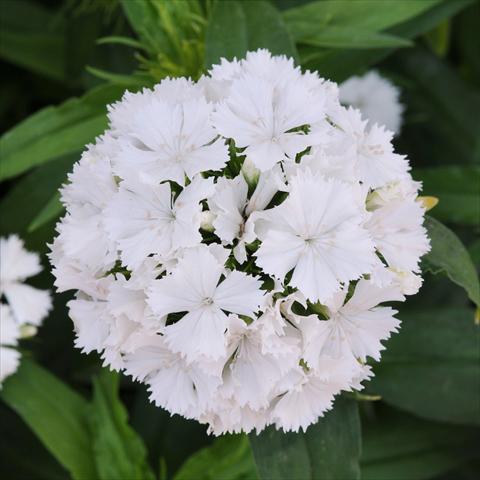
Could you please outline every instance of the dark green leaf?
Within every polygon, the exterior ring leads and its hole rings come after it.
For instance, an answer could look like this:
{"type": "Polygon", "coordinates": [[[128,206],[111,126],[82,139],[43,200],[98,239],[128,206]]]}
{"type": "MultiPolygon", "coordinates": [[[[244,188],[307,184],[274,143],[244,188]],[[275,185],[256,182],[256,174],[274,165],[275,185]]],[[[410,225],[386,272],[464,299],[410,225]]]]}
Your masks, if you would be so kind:
{"type": "Polygon", "coordinates": [[[118,397],[118,374],[104,369],[100,375],[94,379],[94,393],[92,414],[93,446],[100,480],[123,479],[154,480],[155,476],[148,466],[146,449],[142,441],[135,431],[128,425],[128,413],[118,397]]]}
{"type": "Polygon", "coordinates": [[[298,62],[298,55],[294,43],[282,17],[275,7],[265,0],[258,0],[254,2],[243,2],[242,6],[245,12],[248,37],[248,50],[252,51],[261,48],[266,48],[273,54],[277,55],[282,54],[293,58],[298,62]]]}
{"type": "Polygon", "coordinates": [[[360,475],[359,459],[361,448],[361,435],[357,404],[354,400],[340,397],[336,399],[333,409],[315,424],[310,426],[305,433],[284,433],[271,426],[258,435],[252,432],[249,436],[261,480],[303,479],[342,480],[358,479],[360,475]]]}
{"type": "Polygon", "coordinates": [[[66,75],[66,65],[65,22],[60,18],[56,18],[46,9],[35,3],[22,0],[2,2],[2,22],[0,32],[0,55],[3,59],[30,70],[57,80],[64,80],[66,75]]]}
{"type": "Polygon", "coordinates": [[[13,409],[17,412],[41,440],[46,447],[70,473],[74,479],[92,480],[97,477],[88,425],[89,407],[87,401],[44,369],[30,360],[23,359],[20,367],[17,372],[6,380],[0,392],[1,398],[13,409]]]}
{"type": "Polygon", "coordinates": [[[60,216],[64,209],[64,208],[60,201],[60,193],[56,192],[53,196],[48,202],[40,211],[30,224],[28,228],[29,233],[34,231],[47,223],[60,216]]]}
{"type": "Polygon", "coordinates": [[[173,480],[189,480],[193,479],[212,480],[222,479],[223,480],[256,480],[258,476],[248,439],[245,435],[227,435],[217,439],[211,446],[202,449],[190,457],[182,466],[175,476],[173,480]]]}
{"type": "Polygon", "coordinates": [[[67,172],[71,170],[73,164],[80,156],[72,155],[51,162],[44,166],[35,169],[16,183],[4,198],[0,201],[0,209],[2,213],[0,216],[0,230],[4,235],[13,232],[25,233],[31,224],[45,208],[61,185],[67,178],[67,172]]]}
{"type": "Polygon", "coordinates": [[[230,60],[235,57],[242,58],[248,49],[248,43],[245,12],[240,1],[233,0],[229,2],[221,1],[215,3],[208,22],[205,41],[205,65],[207,69],[219,62],[222,57],[230,60]]]}
{"type": "Polygon", "coordinates": [[[437,129],[441,135],[440,142],[444,142],[443,136],[454,146],[453,151],[461,152],[463,156],[472,163],[478,163],[480,159],[480,117],[477,113],[480,109],[480,96],[479,92],[469,87],[454,70],[432,53],[422,48],[402,52],[395,59],[400,72],[409,78],[413,84],[411,88],[425,103],[424,111],[427,117],[426,121],[437,129]]]}
{"type": "Polygon", "coordinates": [[[432,210],[432,215],[440,220],[447,222],[451,222],[475,226],[480,224],[480,167],[473,166],[471,167],[447,166],[445,167],[439,167],[419,169],[415,169],[414,173],[415,179],[423,182],[423,194],[438,197],[439,201],[438,205],[432,210]]]}
{"type": "Polygon", "coordinates": [[[474,311],[464,308],[456,308],[404,313],[399,316],[402,321],[401,331],[389,340],[381,362],[375,366],[375,376],[368,387],[369,391],[381,395],[383,400],[392,405],[428,419],[461,424],[480,424],[480,407],[477,394],[480,390],[480,326],[474,323],[474,311]]]}
{"type": "Polygon", "coordinates": [[[284,54],[297,60],[297,53],[294,44],[281,16],[275,7],[265,0],[256,0],[252,2],[230,1],[219,0],[214,6],[208,25],[206,37],[206,49],[205,64],[207,68],[216,63],[223,57],[230,59],[234,57],[241,58],[245,56],[246,52],[264,48],[268,49],[274,54],[284,54]]]}
{"type": "Polygon", "coordinates": [[[36,113],[7,132],[0,139],[0,147],[2,154],[0,161],[0,180],[12,177],[24,172],[34,166],[40,165],[62,156],[80,151],[97,136],[103,132],[107,126],[106,105],[116,100],[121,96],[124,89],[118,86],[104,85],[89,92],[81,98],[74,98],[69,100],[57,107],[48,107],[36,113]]]}
{"type": "Polygon", "coordinates": [[[453,282],[464,288],[473,302],[480,307],[480,282],[474,265],[467,250],[460,240],[452,231],[432,217],[426,216],[425,224],[431,243],[431,251],[424,257],[422,263],[425,271],[429,271],[435,274],[440,273],[446,273],[453,282]]]}
{"type": "Polygon", "coordinates": [[[452,469],[475,455],[475,447],[478,443],[479,437],[479,432],[476,428],[454,426],[426,421],[392,409],[383,410],[372,420],[365,419],[362,423],[363,440],[361,466],[363,480],[397,480],[401,479],[416,480],[424,480],[435,477],[452,469]]]}

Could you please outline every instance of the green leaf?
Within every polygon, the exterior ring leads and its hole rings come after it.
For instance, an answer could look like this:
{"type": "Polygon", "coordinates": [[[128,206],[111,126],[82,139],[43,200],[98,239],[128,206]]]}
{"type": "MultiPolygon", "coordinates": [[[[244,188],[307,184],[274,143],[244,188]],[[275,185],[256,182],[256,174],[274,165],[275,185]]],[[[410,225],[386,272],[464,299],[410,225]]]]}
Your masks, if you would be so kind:
{"type": "Polygon", "coordinates": [[[441,2],[443,0],[424,0],[420,2],[413,2],[409,0],[391,0],[387,2],[379,2],[375,0],[364,0],[360,1],[354,0],[339,2],[335,0],[316,1],[285,11],[284,17],[296,40],[301,41],[314,35],[323,28],[335,26],[342,27],[354,27],[359,30],[368,30],[374,32],[379,32],[416,16],[441,2]]]}
{"type": "Polygon", "coordinates": [[[110,85],[102,85],[89,92],[80,98],[73,98],[56,107],[47,107],[23,121],[4,134],[0,139],[0,149],[2,153],[0,160],[0,180],[16,176],[37,165],[43,164],[68,154],[79,152],[97,136],[103,132],[107,126],[106,105],[120,98],[124,88],[110,85]]]}
{"type": "Polygon", "coordinates": [[[425,223],[431,243],[431,250],[422,260],[423,269],[435,274],[442,273],[446,273],[452,281],[465,289],[470,299],[478,306],[480,306],[480,282],[475,267],[467,250],[463,244],[459,239],[452,231],[432,217],[426,216],[425,223]]]}
{"type": "Polygon", "coordinates": [[[207,68],[216,63],[223,57],[230,59],[234,57],[241,58],[245,56],[246,52],[264,48],[269,50],[274,54],[283,54],[298,60],[296,49],[289,32],[278,10],[268,2],[263,0],[258,0],[254,2],[222,1],[215,3],[207,28],[205,51],[205,64],[207,68]]]}
{"type": "Polygon", "coordinates": [[[100,375],[94,379],[94,391],[92,415],[93,445],[100,480],[122,479],[155,480],[154,475],[147,463],[147,453],[143,442],[134,430],[129,426],[127,411],[118,397],[118,385],[119,381],[118,374],[104,369],[100,375]]]}
{"type": "Polygon", "coordinates": [[[258,0],[255,2],[243,2],[242,6],[245,12],[248,37],[248,51],[256,50],[259,48],[266,48],[273,54],[277,55],[282,54],[293,58],[298,63],[298,55],[293,40],[281,15],[278,11],[272,4],[265,0],[258,0]]]}
{"type": "Polygon", "coordinates": [[[434,217],[443,221],[475,226],[480,223],[480,167],[474,166],[451,166],[417,169],[414,172],[415,179],[423,182],[423,194],[436,197],[440,200],[437,205],[431,212],[434,217]]]}
{"type": "MultiPolygon", "coordinates": [[[[354,74],[358,73],[383,59],[392,53],[395,49],[389,48],[370,49],[362,51],[355,49],[322,49],[309,47],[300,51],[303,66],[312,70],[318,70],[323,77],[339,82],[354,74]]],[[[453,2],[449,0],[444,0],[436,3],[434,7],[426,10],[409,20],[400,23],[390,28],[385,32],[400,37],[411,39],[430,30],[443,20],[453,15],[472,3],[473,0],[457,0],[453,2]]],[[[414,2],[419,6],[424,2],[414,2]]]]}
{"type": "Polygon", "coordinates": [[[61,185],[67,178],[67,172],[71,170],[73,163],[80,157],[76,155],[70,155],[51,162],[30,172],[14,184],[5,196],[0,202],[0,230],[2,234],[7,234],[11,232],[17,232],[25,234],[32,223],[46,207],[61,185]]]}
{"type": "Polygon", "coordinates": [[[301,40],[304,44],[318,47],[333,48],[344,48],[361,49],[376,48],[399,47],[406,47],[414,45],[410,40],[392,35],[365,30],[361,30],[349,27],[328,27],[317,31],[314,35],[301,40]]]}
{"type": "Polygon", "coordinates": [[[74,479],[82,479],[89,480],[98,478],[94,462],[88,423],[89,407],[87,401],[44,369],[33,362],[24,358],[18,371],[6,380],[0,392],[1,398],[13,409],[17,412],[41,440],[46,447],[55,457],[70,473],[74,479]]]}
{"type": "Polygon", "coordinates": [[[367,387],[370,392],[381,395],[383,400],[387,403],[427,419],[460,424],[480,424],[480,407],[478,403],[478,394],[480,387],[480,326],[474,323],[474,311],[464,308],[453,308],[424,311],[405,312],[398,317],[402,320],[401,332],[389,339],[381,362],[374,368],[375,376],[367,387]]]}
{"type": "Polygon", "coordinates": [[[248,44],[245,12],[240,1],[233,0],[229,2],[223,1],[219,1],[215,3],[207,26],[205,42],[205,65],[207,69],[219,62],[222,57],[230,60],[235,57],[242,58],[248,49],[248,44]]]}
{"type": "Polygon", "coordinates": [[[42,209],[30,224],[28,228],[28,232],[32,232],[41,227],[47,223],[60,216],[64,209],[64,208],[60,201],[60,193],[57,191],[54,195],[42,209]]]}
{"type": "Polygon", "coordinates": [[[297,479],[308,480],[312,479],[333,480],[343,480],[358,479],[360,475],[359,459],[361,448],[361,440],[360,423],[357,404],[354,400],[340,397],[336,399],[333,410],[329,412],[314,425],[310,426],[305,433],[284,433],[271,426],[257,436],[254,432],[249,436],[258,470],[261,480],[272,479],[278,480],[297,479]]]}
{"type": "Polygon", "coordinates": [[[215,440],[211,446],[201,449],[189,458],[182,466],[174,477],[174,480],[189,480],[197,478],[204,480],[257,480],[258,476],[248,439],[246,435],[225,435],[215,440]]]}
{"type": "Polygon", "coordinates": [[[426,421],[390,408],[385,413],[383,408],[380,413],[376,412],[374,419],[365,419],[362,423],[362,430],[363,436],[361,466],[362,480],[396,480],[400,479],[419,480],[424,480],[439,476],[475,456],[479,438],[479,433],[477,429],[469,427],[462,427],[426,421]]]}

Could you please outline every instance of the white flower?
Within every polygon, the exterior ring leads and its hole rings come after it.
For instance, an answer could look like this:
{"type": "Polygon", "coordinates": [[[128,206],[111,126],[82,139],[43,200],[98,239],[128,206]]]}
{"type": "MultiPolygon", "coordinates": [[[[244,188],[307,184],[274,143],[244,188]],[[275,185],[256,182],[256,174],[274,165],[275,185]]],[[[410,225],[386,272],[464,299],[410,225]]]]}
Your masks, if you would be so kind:
{"type": "Polygon", "coordinates": [[[49,292],[32,287],[23,283],[26,279],[39,273],[42,269],[39,257],[36,253],[28,252],[24,247],[23,241],[16,235],[12,235],[7,238],[0,238],[0,256],[1,260],[0,273],[0,294],[5,296],[15,319],[19,324],[28,323],[38,326],[47,315],[51,308],[51,298],[49,292]]]}
{"type": "Polygon", "coordinates": [[[396,286],[382,288],[377,287],[369,281],[361,279],[357,284],[353,296],[344,304],[347,293],[346,289],[338,293],[326,304],[329,320],[321,320],[312,316],[305,320],[300,320],[299,325],[305,337],[306,344],[304,357],[310,367],[317,371],[321,366],[323,355],[335,358],[359,359],[364,363],[369,356],[376,360],[380,360],[380,351],[384,349],[380,341],[389,338],[391,333],[396,331],[401,323],[393,316],[397,312],[390,307],[378,307],[379,304],[388,301],[403,301],[404,297],[396,286]]]}
{"type": "Polygon", "coordinates": [[[208,402],[220,383],[220,377],[209,374],[194,363],[188,363],[178,354],[171,352],[166,345],[163,337],[157,336],[147,345],[140,348],[133,353],[125,356],[126,370],[135,378],[146,380],[150,387],[152,401],[172,413],[177,413],[189,418],[198,417],[206,408],[208,402]]]}
{"type": "MultiPolygon", "coordinates": [[[[343,391],[360,390],[373,373],[366,361],[379,360],[384,341],[400,327],[394,310],[383,302],[402,301],[420,287],[419,259],[430,248],[423,223],[425,211],[417,199],[420,184],[412,180],[407,159],[393,151],[392,133],[370,120],[362,120],[360,111],[340,105],[338,86],[313,72],[302,72],[291,59],[258,49],[242,59],[222,60],[196,82],[189,79],[165,79],[152,89],[129,93],[109,108],[109,128],[82,156],[60,192],[68,214],[59,222],[50,255],[58,291],[75,290],[75,298],[68,303],[76,334],[75,345],[85,352],[98,351],[105,365],[123,371],[149,387],[151,401],[170,412],[208,424],[209,434],[260,431],[270,424],[286,431],[305,430],[334,405],[335,397],[343,391]]],[[[15,369],[16,350],[2,344],[0,354],[15,369]]],[[[9,268],[8,286],[16,280],[15,269],[9,268]]],[[[18,334],[12,330],[13,346],[18,334]]]]}
{"type": "Polygon", "coordinates": [[[357,279],[364,273],[369,271],[376,262],[373,249],[373,244],[367,232],[361,225],[362,217],[349,186],[335,180],[326,180],[317,175],[304,175],[300,174],[291,179],[291,189],[288,198],[279,206],[265,212],[261,219],[262,223],[267,221],[268,227],[259,235],[262,243],[256,254],[258,265],[266,272],[283,281],[287,273],[294,270],[289,285],[299,288],[311,301],[325,301],[341,288],[341,283],[357,279]]]}
{"type": "Polygon", "coordinates": [[[21,355],[15,348],[20,337],[35,335],[37,327],[48,314],[52,306],[50,293],[33,287],[24,283],[27,278],[37,275],[42,269],[39,254],[27,251],[24,246],[24,242],[16,235],[11,235],[6,238],[0,238],[0,296],[5,298],[7,304],[0,302],[0,388],[4,379],[15,372],[19,366],[21,355]]]}
{"type": "Polygon", "coordinates": [[[20,334],[20,326],[15,320],[9,307],[4,304],[0,304],[0,389],[5,378],[9,376],[15,372],[19,366],[21,354],[16,349],[12,348],[17,345],[20,334]]]}
{"type": "Polygon", "coordinates": [[[392,187],[388,185],[385,189],[388,193],[387,197],[383,190],[378,190],[374,193],[376,201],[370,202],[370,206],[373,210],[370,219],[366,222],[366,226],[373,237],[376,247],[382,255],[390,267],[402,271],[419,272],[420,257],[430,250],[430,244],[423,225],[424,209],[420,203],[416,201],[416,193],[405,193],[402,183],[392,187]]]}
{"type": "Polygon", "coordinates": [[[214,107],[201,97],[187,100],[181,103],[174,103],[153,96],[143,108],[135,112],[131,120],[131,140],[122,142],[121,148],[114,160],[114,170],[123,179],[133,178],[143,183],[157,184],[162,181],[171,180],[180,185],[185,185],[185,178],[191,179],[202,171],[222,169],[228,159],[228,150],[223,139],[219,138],[209,119],[214,107]]]}
{"type": "Polygon", "coordinates": [[[233,138],[237,147],[245,148],[244,153],[261,171],[265,171],[273,167],[278,161],[294,161],[297,154],[305,150],[311,141],[310,136],[300,129],[305,126],[322,120],[324,116],[322,106],[314,94],[310,91],[299,81],[287,87],[276,89],[272,83],[260,77],[247,75],[232,83],[231,93],[223,103],[218,106],[213,116],[214,125],[219,133],[226,137],[233,138]]]}
{"type": "Polygon", "coordinates": [[[200,202],[205,199],[213,193],[213,182],[196,176],[192,181],[175,199],[169,182],[153,186],[149,185],[129,184],[123,181],[118,193],[112,200],[105,214],[106,218],[107,229],[112,239],[117,242],[123,263],[130,268],[138,268],[149,255],[156,254],[166,257],[179,248],[192,247],[200,244],[202,238],[200,233],[201,217],[202,208],[200,202]]]}
{"type": "Polygon", "coordinates": [[[167,345],[174,351],[181,353],[189,360],[194,360],[201,356],[217,359],[226,354],[226,339],[225,334],[228,324],[228,316],[223,312],[230,312],[253,317],[261,305],[263,293],[260,289],[260,282],[253,277],[237,271],[226,272],[224,267],[206,246],[186,251],[172,274],[153,282],[149,295],[149,303],[154,313],[161,316],[173,313],[187,312],[181,319],[165,328],[165,337],[167,345]]]}
{"type": "Polygon", "coordinates": [[[387,79],[381,76],[375,71],[371,71],[360,77],[358,76],[353,76],[340,85],[340,101],[344,104],[352,106],[360,110],[364,116],[372,123],[376,123],[383,126],[397,134],[400,132],[404,107],[399,101],[400,91],[396,86],[387,79]]]}
{"type": "Polygon", "coordinates": [[[408,178],[409,164],[404,156],[394,153],[391,141],[394,134],[375,124],[367,128],[367,121],[362,120],[360,112],[350,107],[349,109],[339,108],[332,117],[333,122],[340,127],[354,144],[356,152],[356,162],[355,169],[359,180],[371,188],[381,187],[390,182],[400,181],[408,178]]]}

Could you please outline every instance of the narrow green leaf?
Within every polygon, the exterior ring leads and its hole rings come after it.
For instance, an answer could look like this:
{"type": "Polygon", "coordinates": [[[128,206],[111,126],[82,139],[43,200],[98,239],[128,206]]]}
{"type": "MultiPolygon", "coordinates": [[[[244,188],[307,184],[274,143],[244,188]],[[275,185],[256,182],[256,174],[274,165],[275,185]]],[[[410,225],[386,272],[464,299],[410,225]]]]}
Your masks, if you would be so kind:
{"type": "Polygon", "coordinates": [[[439,203],[431,212],[432,215],[442,221],[475,226],[480,224],[480,167],[474,166],[455,166],[451,166],[415,169],[414,174],[416,180],[423,181],[423,195],[433,195],[439,199],[439,203]]]}
{"type": "Polygon", "coordinates": [[[381,362],[374,367],[375,376],[367,387],[370,392],[381,395],[383,400],[392,405],[427,419],[458,424],[480,424],[480,406],[478,402],[478,393],[480,389],[480,327],[474,323],[474,311],[464,308],[408,312],[401,314],[402,326],[400,333],[389,340],[381,362]]]}
{"type": "Polygon", "coordinates": [[[207,26],[205,42],[205,65],[207,69],[219,62],[222,57],[230,60],[235,57],[242,58],[248,49],[246,18],[241,2],[235,0],[230,1],[219,1],[215,3],[207,26]]]}
{"type": "Polygon", "coordinates": [[[320,30],[313,35],[302,40],[302,43],[313,46],[328,48],[346,48],[357,49],[407,47],[412,46],[413,42],[407,39],[388,34],[365,30],[361,30],[351,27],[327,27],[320,30]]]}
{"type": "Polygon", "coordinates": [[[324,28],[333,26],[344,27],[354,27],[360,30],[366,30],[379,32],[414,17],[440,3],[443,0],[424,0],[420,2],[413,2],[409,0],[390,0],[386,2],[379,2],[375,0],[348,0],[340,2],[336,0],[324,0],[311,2],[301,6],[290,9],[284,12],[284,17],[296,40],[300,41],[313,35],[324,28]]]}
{"type": "Polygon", "coordinates": [[[189,458],[182,466],[174,477],[174,480],[189,480],[193,479],[212,480],[222,479],[223,480],[254,480],[258,479],[256,468],[247,436],[243,435],[227,435],[216,439],[211,446],[201,449],[189,458]]]}
{"type": "Polygon", "coordinates": [[[42,209],[29,225],[28,230],[29,233],[32,232],[41,227],[50,221],[60,216],[64,208],[60,201],[60,193],[57,191],[54,195],[42,209]]]}
{"type": "Polygon", "coordinates": [[[34,362],[24,358],[18,371],[6,380],[0,391],[1,398],[13,409],[17,412],[41,440],[46,447],[55,457],[70,473],[74,479],[90,480],[98,478],[94,461],[88,424],[89,408],[87,401],[70,388],[34,362]]]}
{"type": "Polygon", "coordinates": [[[155,480],[154,475],[147,463],[147,454],[144,444],[136,432],[129,426],[127,411],[118,397],[118,374],[104,369],[100,375],[94,379],[94,391],[92,415],[93,445],[100,480],[123,479],[148,480],[155,480]]]}
{"type": "MultiPolygon", "coordinates": [[[[361,52],[357,49],[314,49],[308,47],[300,51],[303,66],[312,70],[317,70],[325,77],[340,82],[387,57],[396,50],[391,48],[368,49],[361,52]]],[[[395,25],[384,32],[401,37],[411,39],[430,30],[443,20],[455,14],[471,4],[473,0],[457,0],[453,2],[449,0],[443,0],[414,17],[395,25]]],[[[418,5],[424,2],[414,2],[418,5]]]]}
{"type": "Polygon", "coordinates": [[[480,306],[480,282],[474,265],[467,250],[463,244],[459,239],[452,231],[432,217],[426,216],[425,224],[431,243],[431,250],[422,260],[423,270],[436,274],[445,272],[452,281],[465,289],[470,299],[478,306],[480,306]]]}
{"type": "Polygon", "coordinates": [[[426,480],[443,474],[469,459],[475,456],[480,433],[476,428],[456,426],[422,420],[417,417],[406,414],[397,410],[383,408],[372,418],[364,418],[362,425],[363,440],[361,464],[362,480],[396,480],[400,479],[419,480],[426,480]]]}
{"type": "Polygon", "coordinates": [[[317,479],[328,480],[347,480],[360,478],[360,472],[359,461],[361,449],[361,440],[360,423],[357,404],[354,400],[340,397],[336,399],[333,409],[315,424],[310,426],[305,433],[285,433],[278,431],[273,427],[268,428],[257,436],[254,432],[249,437],[261,480],[271,479],[280,480],[294,479],[311,480],[317,479]]]}
{"type": "Polygon", "coordinates": [[[137,89],[147,85],[153,82],[149,76],[127,75],[109,72],[107,71],[89,66],[87,66],[86,69],[89,73],[98,78],[109,82],[113,85],[117,85],[121,86],[126,89],[137,89]]]}
{"type": "Polygon", "coordinates": [[[104,131],[107,125],[106,110],[106,105],[118,99],[123,92],[123,87],[110,85],[102,85],[89,92],[80,98],[74,98],[69,100],[57,107],[47,107],[23,121],[4,134],[0,139],[0,150],[2,154],[0,160],[0,181],[20,174],[34,166],[43,164],[59,157],[81,151],[85,145],[91,142],[104,131]]]}

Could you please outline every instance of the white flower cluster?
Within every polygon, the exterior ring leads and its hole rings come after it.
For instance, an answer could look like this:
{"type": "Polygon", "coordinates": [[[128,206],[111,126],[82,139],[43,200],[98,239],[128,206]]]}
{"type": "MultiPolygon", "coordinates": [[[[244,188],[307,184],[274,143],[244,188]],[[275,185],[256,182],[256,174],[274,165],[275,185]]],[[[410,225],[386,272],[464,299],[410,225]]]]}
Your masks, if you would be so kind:
{"type": "Polygon", "coordinates": [[[19,339],[34,335],[38,327],[51,309],[51,297],[48,291],[40,290],[24,283],[26,279],[41,272],[42,268],[38,254],[25,250],[23,241],[16,235],[11,235],[7,238],[0,238],[0,296],[7,301],[0,303],[0,388],[4,379],[16,371],[20,362],[21,353],[16,349],[19,339]]]}
{"type": "Polygon", "coordinates": [[[372,70],[361,76],[354,76],[342,83],[339,87],[339,95],[341,103],[359,109],[364,117],[373,123],[377,123],[384,126],[396,134],[400,132],[403,119],[404,106],[400,103],[400,89],[389,80],[383,77],[376,71],[372,70]]]}
{"type": "Polygon", "coordinates": [[[261,50],[249,53],[243,61],[223,61],[197,82],[182,78],[164,80],[152,90],[125,94],[121,101],[109,107],[110,130],[82,155],[61,194],[68,214],[60,221],[51,254],[58,290],[78,290],[69,306],[76,333],[76,345],[86,352],[99,351],[106,364],[150,385],[151,400],[170,412],[207,423],[212,433],[260,430],[271,423],[287,431],[305,429],[331,407],[336,393],[361,388],[360,382],[372,376],[366,357],[380,359],[381,342],[400,326],[393,309],[380,303],[403,300],[420,288],[419,259],[430,248],[423,223],[424,209],[416,198],[419,185],[411,180],[408,160],[392,151],[392,133],[377,125],[368,126],[358,111],[340,106],[337,85],[294,67],[292,60],[261,50]]]}

